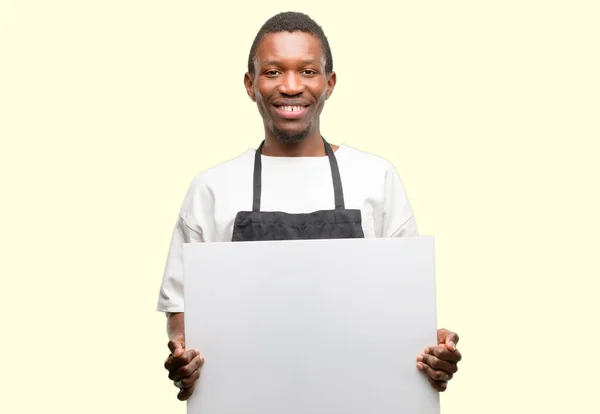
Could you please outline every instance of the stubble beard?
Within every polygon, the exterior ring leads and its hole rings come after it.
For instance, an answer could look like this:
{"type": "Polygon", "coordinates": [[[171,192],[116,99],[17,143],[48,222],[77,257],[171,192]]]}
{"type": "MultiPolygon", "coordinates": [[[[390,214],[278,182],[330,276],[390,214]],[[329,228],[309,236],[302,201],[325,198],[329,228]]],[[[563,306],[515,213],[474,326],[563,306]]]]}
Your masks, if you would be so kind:
{"type": "Polygon", "coordinates": [[[283,143],[294,143],[298,142],[302,140],[308,136],[310,132],[310,126],[303,130],[299,132],[288,132],[280,130],[277,127],[273,126],[272,130],[277,139],[283,143]]]}

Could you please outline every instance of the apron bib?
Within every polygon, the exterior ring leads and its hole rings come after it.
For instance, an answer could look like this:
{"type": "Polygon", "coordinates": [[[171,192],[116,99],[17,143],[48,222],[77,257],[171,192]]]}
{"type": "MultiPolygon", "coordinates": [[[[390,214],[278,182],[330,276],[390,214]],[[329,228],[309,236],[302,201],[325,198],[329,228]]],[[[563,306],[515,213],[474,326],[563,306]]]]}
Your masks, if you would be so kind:
{"type": "Polygon", "coordinates": [[[254,165],[253,186],[253,206],[252,211],[241,211],[237,213],[234,224],[232,241],[256,241],[289,240],[324,239],[359,238],[364,238],[361,213],[360,209],[346,209],[344,201],[341,179],[337,162],[333,150],[326,140],[322,137],[331,168],[335,199],[335,210],[322,210],[309,213],[293,214],[281,212],[266,212],[260,211],[262,180],[262,172],[261,153],[264,141],[260,145],[256,152],[254,165]]]}

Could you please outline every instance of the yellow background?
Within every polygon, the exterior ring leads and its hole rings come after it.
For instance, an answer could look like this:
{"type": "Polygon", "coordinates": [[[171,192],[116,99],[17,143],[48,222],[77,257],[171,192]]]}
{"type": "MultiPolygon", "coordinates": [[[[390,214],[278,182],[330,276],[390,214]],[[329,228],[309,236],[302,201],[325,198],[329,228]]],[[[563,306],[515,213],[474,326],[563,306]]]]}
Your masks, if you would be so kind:
{"type": "Polygon", "coordinates": [[[339,83],[322,116],[322,131],[330,143],[345,143],[390,159],[402,176],[422,234],[436,236],[440,325],[459,332],[464,359],[442,400],[442,414],[469,413],[597,412],[598,358],[598,211],[600,112],[600,9],[597,1],[371,1],[364,3],[304,2],[96,1],[2,1],[0,8],[0,86],[2,289],[2,316],[0,413],[186,413],[161,364],[167,356],[165,318],[154,310],[172,229],[187,186],[195,174],[260,143],[263,125],[242,84],[251,39],[265,20],[279,11],[298,10],[309,14],[323,26],[331,44],[339,83]]]}

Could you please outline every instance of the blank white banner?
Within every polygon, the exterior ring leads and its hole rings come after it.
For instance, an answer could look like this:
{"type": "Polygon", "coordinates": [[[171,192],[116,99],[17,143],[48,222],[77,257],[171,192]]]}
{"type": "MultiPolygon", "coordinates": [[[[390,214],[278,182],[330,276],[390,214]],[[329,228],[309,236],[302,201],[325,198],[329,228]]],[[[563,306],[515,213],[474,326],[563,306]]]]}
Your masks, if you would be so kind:
{"type": "Polygon", "coordinates": [[[194,393],[187,404],[187,414],[418,414],[439,414],[439,396],[416,366],[416,356],[427,346],[437,343],[434,249],[434,240],[430,237],[404,238],[210,243],[185,244],[184,249],[185,312],[186,347],[199,349],[206,359],[194,393]]]}

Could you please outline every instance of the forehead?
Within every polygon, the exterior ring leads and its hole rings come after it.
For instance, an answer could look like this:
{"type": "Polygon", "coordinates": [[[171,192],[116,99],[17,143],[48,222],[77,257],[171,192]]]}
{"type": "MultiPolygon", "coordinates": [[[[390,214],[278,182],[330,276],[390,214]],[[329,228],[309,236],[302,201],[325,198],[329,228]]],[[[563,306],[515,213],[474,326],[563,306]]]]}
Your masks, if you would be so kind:
{"type": "Polygon", "coordinates": [[[269,61],[274,61],[292,64],[296,62],[311,60],[324,63],[325,59],[320,40],[314,35],[302,32],[279,32],[277,33],[269,33],[264,36],[260,42],[256,50],[256,60],[259,66],[269,61]]]}

